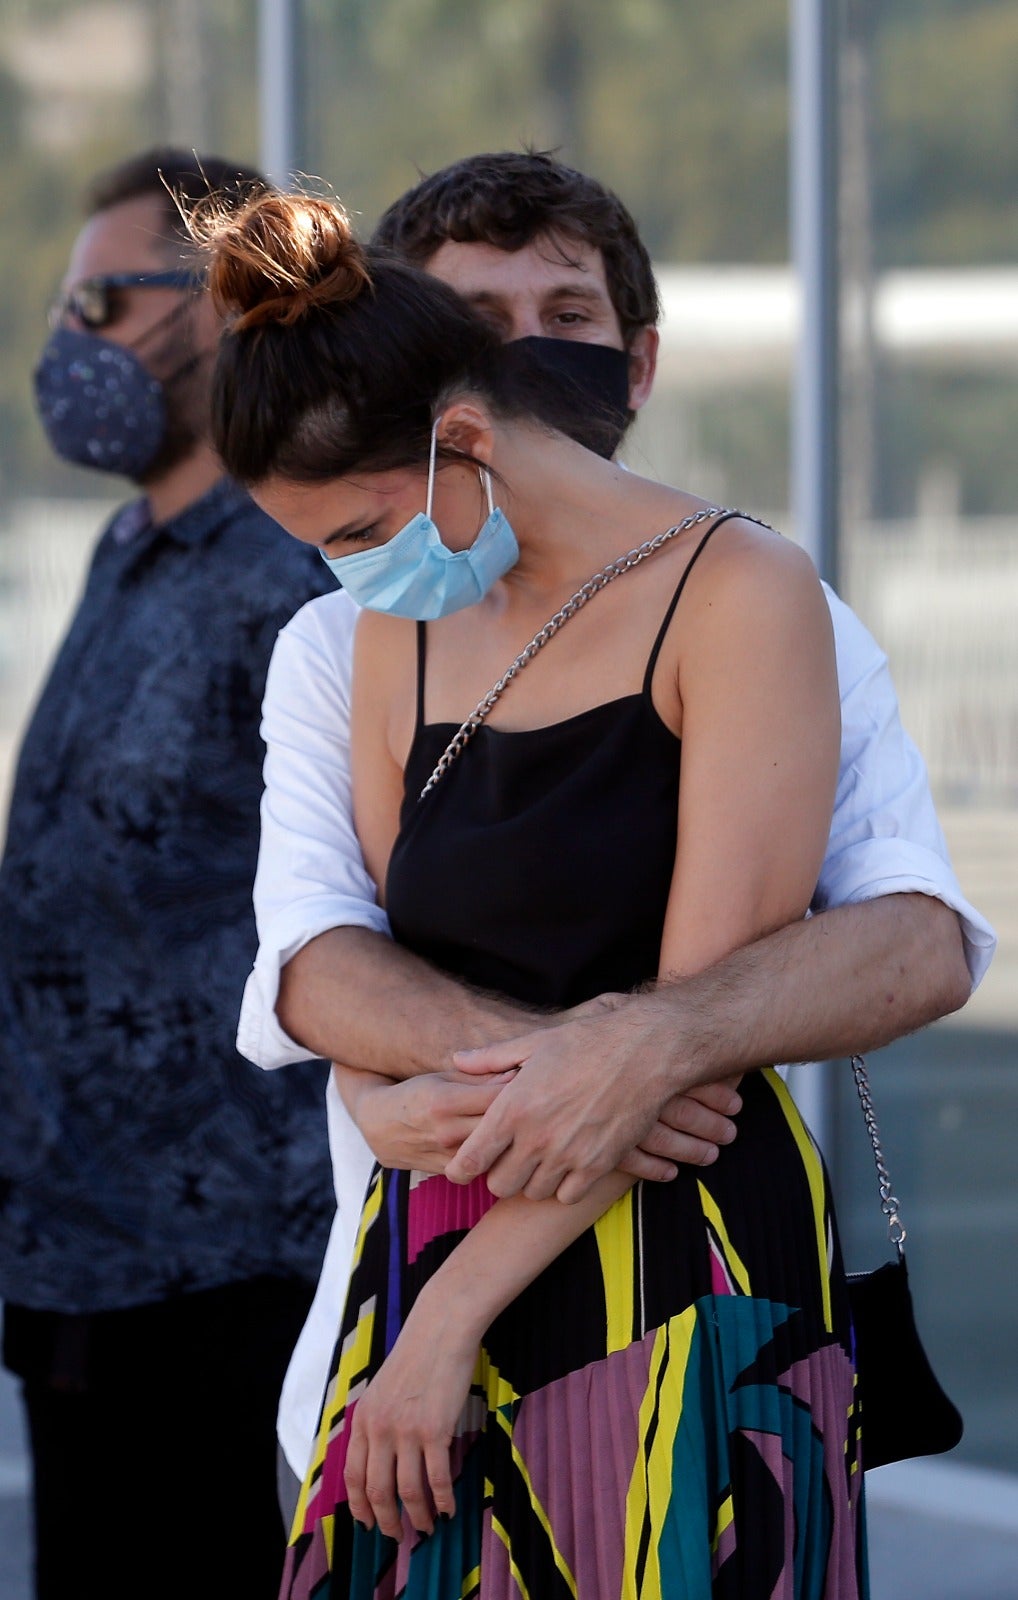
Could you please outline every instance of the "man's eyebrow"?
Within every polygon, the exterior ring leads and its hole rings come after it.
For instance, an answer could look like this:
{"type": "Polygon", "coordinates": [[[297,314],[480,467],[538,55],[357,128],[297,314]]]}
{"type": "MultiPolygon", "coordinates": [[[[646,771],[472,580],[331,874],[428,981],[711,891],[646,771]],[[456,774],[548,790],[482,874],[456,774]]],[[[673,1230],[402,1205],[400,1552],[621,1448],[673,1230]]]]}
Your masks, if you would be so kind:
{"type": "MultiPolygon", "coordinates": [[[[596,283],[561,282],[541,290],[541,298],[554,300],[579,299],[602,304],[608,297],[605,290],[596,283]]],[[[508,303],[513,297],[512,292],[479,287],[459,289],[460,295],[471,303],[497,306],[508,303]]]]}
{"type": "Polygon", "coordinates": [[[593,302],[603,302],[608,298],[606,290],[600,285],[596,283],[585,283],[564,282],[551,286],[546,293],[546,298],[555,299],[581,299],[593,302]]]}

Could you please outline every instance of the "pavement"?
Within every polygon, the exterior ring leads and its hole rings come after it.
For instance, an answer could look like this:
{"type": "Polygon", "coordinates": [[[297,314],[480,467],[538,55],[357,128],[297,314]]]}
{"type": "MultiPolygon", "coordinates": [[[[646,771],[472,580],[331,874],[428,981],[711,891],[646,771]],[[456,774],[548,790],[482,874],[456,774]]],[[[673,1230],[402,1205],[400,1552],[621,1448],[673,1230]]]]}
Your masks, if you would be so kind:
{"type": "MultiPolygon", "coordinates": [[[[868,1474],[867,1504],[871,1563],[871,1600],[1018,1600],[1018,1477],[947,1459],[895,1464],[868,1474]]],[[[0,1600],[31,1600],[27,1452],[15,1382],[0,1368],[0,1600]]]]}

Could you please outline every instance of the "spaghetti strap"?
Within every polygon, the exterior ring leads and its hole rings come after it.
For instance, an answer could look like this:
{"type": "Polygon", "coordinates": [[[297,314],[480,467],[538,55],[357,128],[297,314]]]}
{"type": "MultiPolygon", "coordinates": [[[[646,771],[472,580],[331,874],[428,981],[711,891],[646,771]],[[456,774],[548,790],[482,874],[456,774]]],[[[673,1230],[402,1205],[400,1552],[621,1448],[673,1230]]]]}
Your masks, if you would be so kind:
{"type": "Polygon", "coordinates": [[[417,652],[416,722],[415,735],[424,727],[424,700],[426,657],[427,646],[426,623],[418,620],[416,624],[417,652]]]}
{"type": "Polygon", "coordinates": [[[723,512],[709,527],[702,537],[685,568],[670,602],[650,653],[643,683],[643,695],[649,697],[654,670],[663,642],[688,578],[699,557],[717,528],[730,519],[738,517],[747,520],[753,520],[737,509],[731,509],[723,512]]]}

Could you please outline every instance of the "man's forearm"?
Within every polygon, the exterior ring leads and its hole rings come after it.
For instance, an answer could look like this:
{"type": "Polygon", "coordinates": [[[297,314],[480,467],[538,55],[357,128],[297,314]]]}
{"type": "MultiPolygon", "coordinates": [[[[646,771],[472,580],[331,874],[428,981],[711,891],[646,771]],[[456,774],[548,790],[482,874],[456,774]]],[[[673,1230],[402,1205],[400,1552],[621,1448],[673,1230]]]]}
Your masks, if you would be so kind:
{"type": "Polygon", "coordinates": [[[500,998],[471,989],[380,934],[358,926],[332,929],[308,943],[282,970],[276,1010],[279,1022],[291,1037],[320,1057],[400,1078],[449,1068],[451,1051],[507,1038],[537,1023],[538,1013],[500,998]]]}
{"type": "Polygon", "coordinates": [[[676,1088],[688,1087],[688,1067],[695,1062],[694,1081],[706,1081],[728,1072],[772,1063],[823,1060],[876,1049],[957,1009],[969,998],[970,982],[957,915],[929,896],[908,893],[837,908],[783,929],[737,952],[693,978],[660,983],[646,1000],[655,1015],[658,1043],[668,1049],[670,1028],[675,1027],[671,1047],[683,1079],[676,1088]]]}
{"type": "Polygon", "coordinates": [[[644,1137],[669,1097],[767,1064],[830,1058],[874,1049],[961,1006],[971,989],[955,913],[927,897],[907,895],[837,909],[782,930],[736,952],[696,976],[666,981],[584,1018],[489,1046],[457,1061],[464,1070],[490,1072],[522,1064],[514,1081],[509,1083],[445,1170],[452,1182],[467,1182],[484,1172],[493,1193],[575,1201],[644,1137]]]}

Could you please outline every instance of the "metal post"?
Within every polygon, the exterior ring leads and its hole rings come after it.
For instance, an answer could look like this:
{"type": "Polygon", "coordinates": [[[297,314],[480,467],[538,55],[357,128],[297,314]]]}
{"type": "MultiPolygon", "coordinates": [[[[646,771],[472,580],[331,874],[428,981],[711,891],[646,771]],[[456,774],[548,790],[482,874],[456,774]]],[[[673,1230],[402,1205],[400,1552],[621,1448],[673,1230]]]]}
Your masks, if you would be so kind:
{"type": "MultiPolygon", "coordinates": [[[[800,317],[794,373],[790,497],[795,538],[811,555],[823,579],[836,583],[838,516],[838,358],[839,336],[838,228],[838,121],[837,14],[835,0],[790,0],[790,200],[791,250],[800,299],[800,317]]],[[[791,1072],[789,1085],[821,1149],[830,1147],[832,1108],[827,1068],[814,1064],[791,1072]]]]}
{"type": "Polygon", "coordinates": [[[260,165],[269,179],[280,187],[290,187],[299,168],[300,122],[298,107],[298,28],[300,0],[259,0],[259,65],[260,165]]]}
{"type": "Polygon", "coordinates": [[[837,487],[838,349],[839,340],[837,11],[834,0],[791,0],[791,96],[790,175],[791,251],[799,286],[801,316],[796,357],[792,424],[791,500],[797,541],[809,550],[825,580],[836,581],[838,501],[837,487]]]}

